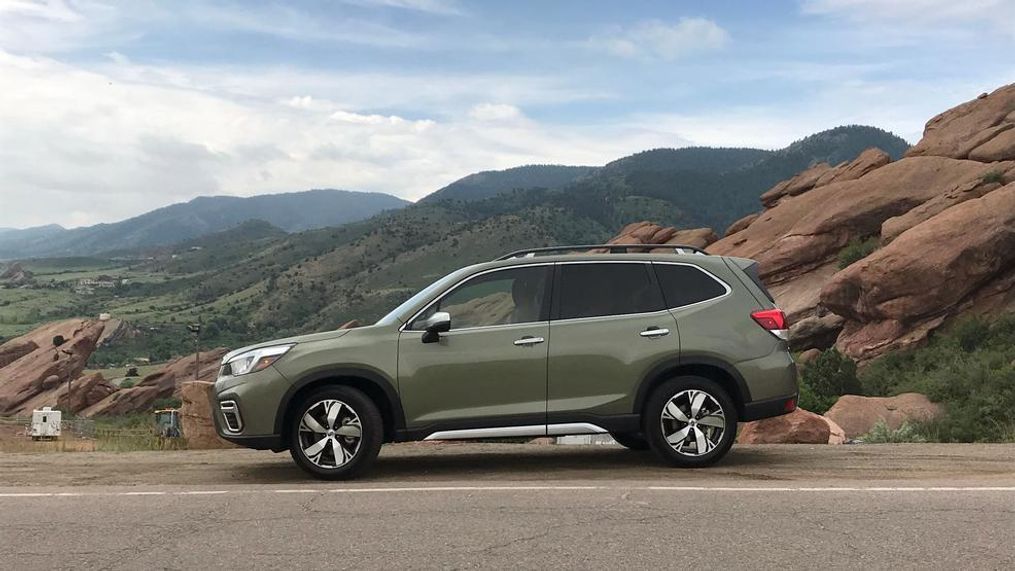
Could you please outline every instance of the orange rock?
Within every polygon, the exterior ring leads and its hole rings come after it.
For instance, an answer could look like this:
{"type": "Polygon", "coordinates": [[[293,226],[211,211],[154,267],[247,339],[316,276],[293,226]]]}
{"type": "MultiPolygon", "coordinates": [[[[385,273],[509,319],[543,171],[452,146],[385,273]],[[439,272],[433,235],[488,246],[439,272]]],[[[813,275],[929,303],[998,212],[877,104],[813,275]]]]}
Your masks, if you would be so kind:
{"type": "Polygon", "coordinates": [[[736,442],[744,444],[827,444],[832,434],[832,426],[823,416],[798,408],[794,411],[785,415],[752,422],[744,423],[736,442]]]}

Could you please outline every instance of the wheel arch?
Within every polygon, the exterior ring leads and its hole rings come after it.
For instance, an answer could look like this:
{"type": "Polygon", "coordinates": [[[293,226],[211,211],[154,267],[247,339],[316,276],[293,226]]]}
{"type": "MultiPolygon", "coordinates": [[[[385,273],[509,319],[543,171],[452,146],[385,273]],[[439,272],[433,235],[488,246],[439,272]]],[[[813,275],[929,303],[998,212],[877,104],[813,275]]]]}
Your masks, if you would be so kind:
{"type": "Polygon", "coordinates": [[[736,406],[739,418],[744,417],[746,403],[751,402],[750,392],[744,379],[732,364],[717,358],[705,356],[695,356],[693,357],[683,357],[664,362],[654,367],[639,385],[635,399],[633,413],[640,414],[653,390],[667,380],[681,375],[694,375],[710,379],[720,384],[729,394],[736,406]]]}
{"type": "Polygon", "coordinates": [[[377,406],[384,422],[384,441],[389,442],[395,439],[396,431],[405,427],[404,413],[396,390],[392,382],[379,372],[368,369],[355,367],[327,369],[308,374],[291,385],[280,401],[275,420],[275,432],[280,435],[282,443],[288,443],[289,431],[294,412],[293,405],[300,402],[305,396],[322,387],[331,386],[347,386],[358,389],[367,395],[377,406]]]}

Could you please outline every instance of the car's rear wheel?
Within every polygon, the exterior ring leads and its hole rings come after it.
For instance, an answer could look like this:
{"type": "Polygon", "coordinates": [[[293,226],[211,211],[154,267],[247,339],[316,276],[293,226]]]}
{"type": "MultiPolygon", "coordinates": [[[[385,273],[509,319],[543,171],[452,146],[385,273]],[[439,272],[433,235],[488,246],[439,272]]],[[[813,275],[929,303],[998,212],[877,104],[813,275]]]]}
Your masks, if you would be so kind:
{"type": "Polygon", "coordinates": [[[290,452],[296,464],[315,477],[328,480],[350,479],[360,474],[375,461],[383,440],[383,421],[377,407],[365,394],[354,388],[343,386],[330,386],[315,391],[299,402],[294,410],[289,429],[290,452]]]}
{"type": "Polygon", "coordinates": [[[694,376],[682,376],[667,381],[654,391],[646,405],[643,416],[643,431],[653,451],[666,462],[679,467],[703,467],[718,461],[729,451],[735,439],[737,426],[737,413],[734,402],[725,390],[715,382],[707,378],[694,376]]]}
{"type": "Polygon", "coordinates": [[[649,449],[649,445],[647,441],[641,433],[611,433],[611,435],[617,443],[631,450],[643,451],[649,449]]]}

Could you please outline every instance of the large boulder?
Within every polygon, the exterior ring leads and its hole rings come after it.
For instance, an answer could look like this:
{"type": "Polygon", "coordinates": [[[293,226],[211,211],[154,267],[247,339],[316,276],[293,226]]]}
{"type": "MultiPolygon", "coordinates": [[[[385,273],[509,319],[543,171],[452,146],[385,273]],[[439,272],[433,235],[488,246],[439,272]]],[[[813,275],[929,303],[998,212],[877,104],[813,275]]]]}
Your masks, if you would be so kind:
{"type": "Polygon", "coordinates": [[[896,430],[906,422],[925,421],[938,417],[942,412],[941,407],[929,400],[926,396],[916,393],[906,393],[891,397],[868,397],[853,395],[843,395],[824,415],[842,428],[847,438],[855,438],[868,433],[879,422],[884,422],[891,430],[896,430]]]}
{"type": "Polygon", "coordinates": [[[921,141],[907,152],[906,156],[937,156],[984,161],[1010,160],[1015,157],[1015,148],[1012,131],[1015,126],[1015,83],[1000,88],[989,94],[983,94],[975,99],[948,110],[931,119],[926,125],[921,141]]]}
{"type": "Polygon", "coordinates": [[[195,354],[178,358],[170,362],[160,371],[147,375],[143,380],[133,387],[119,390],[84,410],[82,414],[86,416],[123,415],[150,409],[157,400],[179,396],[179,387],[183,382],[195,380],[195,366],[199,370],[196,380],[215,381],[221,359],[228,350],[224,348],[218,348],[200,353],[200,364],[196,363],[195,354]]]}
{"type": "Polygon", "coordinates": [[[744,423],[736,441],[743,444],[843,444],[843,429],[839,427],[830,419],[797,407],[795,411],[781,416],[744,423]]]}
{"type": "Polygon", "coordinates": [[[946,311],[957,307],[985,284],[1001,276],[1015,265],[1015,182],[979,198],[963,202],[904,232],[891,243],[835,275],[821,292],[821,304],[848,320],[837,342],[839,349],[855,358],[864,359],[923,340],[927,332],[940,324],[946,311]]]}
{"type": "Polygon", "coordinates": [[[206,381],[188,381],[180,384],[179,393],[182,404],[180,411],[182,430],[189,449],[209,449],[233,447],[234,445],[222,439],[218,435],[211,415],[214,383],[206,381]]]}
{"type": "Polygon", "coordinates": [[[11,340],[0,346],[0,415],[21,415],[30,413],[36,403],[43,402],[51,406],[57,406],[58,391],[63,390],[68,380],[73,381],[80,376],[104,329],[104,325],[101,321],[70,319],[44,325],[23,336],[11,340]],[[53,341],[58,335],[66,341],[56,348],[53,341]]]}

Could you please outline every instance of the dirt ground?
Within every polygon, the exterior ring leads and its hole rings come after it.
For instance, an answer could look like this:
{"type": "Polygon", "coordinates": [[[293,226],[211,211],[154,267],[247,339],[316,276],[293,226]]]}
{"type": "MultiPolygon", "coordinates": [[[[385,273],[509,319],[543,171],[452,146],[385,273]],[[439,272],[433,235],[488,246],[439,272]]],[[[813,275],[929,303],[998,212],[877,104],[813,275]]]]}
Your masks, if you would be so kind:
{"type": "MultiPolygon", "coordinates": [[[[363,481],[379,482],[504,481],[596,480],[623,479],[633,482],[664,479],[676,482],[744,483],[812,481],[869,485],[874,482],[917,480],[956,486],[968,481],[1010,483],[1015,477],[1015,444],[923,444],[827,446],[813,445],[737,445],[726,459],[711,468],[696,470],[674,470],[660,464],[651,453],[632,452],[614,445],[578,446],[484,443],[414,443],[385,446],[376,465],[363,481]]],[[[275,484],[309,481],[293,464],[288,454],[233,449],[219,450],[146,452],[0,453],[0,487],[45,486],[105,486],[275,484]]]]}

